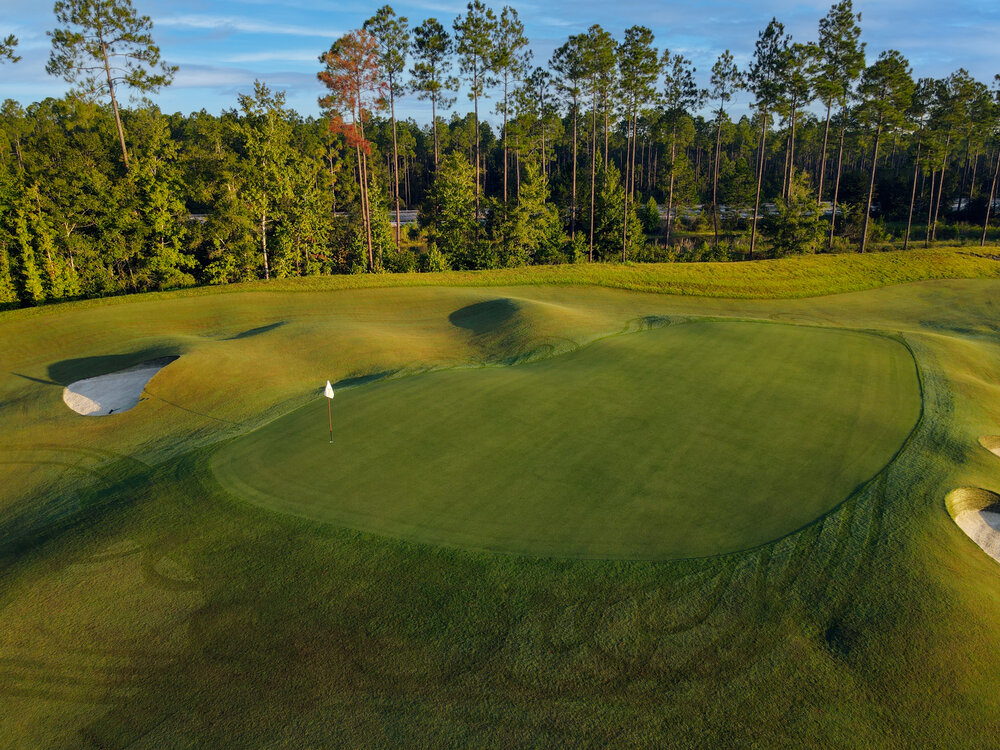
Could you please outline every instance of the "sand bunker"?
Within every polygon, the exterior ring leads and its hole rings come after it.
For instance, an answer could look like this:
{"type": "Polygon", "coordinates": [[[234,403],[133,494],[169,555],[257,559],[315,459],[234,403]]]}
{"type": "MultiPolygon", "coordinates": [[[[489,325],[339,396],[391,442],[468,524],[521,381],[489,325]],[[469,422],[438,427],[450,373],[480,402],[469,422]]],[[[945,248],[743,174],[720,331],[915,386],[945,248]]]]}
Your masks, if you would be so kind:
{"type": "Polygon", "coordinates": [[[1000,435],[984,435],[979,438],[979,442],[984,448],[998,456],[1000,456],[1000,435]]]}
{"type": "Polygon", "coordinates": [[[987,554],[1000,563],[1000,495],[989,491],[977,488],[960,488],[950,492],[946,499],[946,505],[957,525],[987,554]]]}
{"type": "Polygon", "coordinates": [[[126,411],[136,406],[147,383],[164,367],[177,359],[175,355],[147,361],[120,371],[77,381],[65,387],[62,400],[74,411],[85,416],[105,416],[126,411]]]}

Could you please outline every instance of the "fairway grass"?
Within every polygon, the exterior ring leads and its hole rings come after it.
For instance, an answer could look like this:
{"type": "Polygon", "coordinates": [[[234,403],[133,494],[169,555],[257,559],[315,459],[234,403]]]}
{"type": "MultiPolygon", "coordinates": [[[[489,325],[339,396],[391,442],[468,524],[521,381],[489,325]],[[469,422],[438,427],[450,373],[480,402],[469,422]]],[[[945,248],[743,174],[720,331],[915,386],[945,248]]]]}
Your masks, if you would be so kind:
{"type": "MultiPolygon", "coordinates": [[[[991,276],[1000,264],[986,256],[949,252],[810,258],[747,264],[525,270],[484,274],[306,280],[83,302],[0,315],[0,748],[250,747],[984,747],[993,744],[1000,707],[1000,568],[950,517],[956,488],[975,488],[973,507],[1000,494],[1000,461],[982,437],[1000,434],[1000,279],[956,278],[886,286],[909,276],[991,276]],[[713,524],[690,532],[690,544],[727,553],[673,560],[581,559],[581,539],[620,543],[597,488],[606,480],[623,507],[629,494],[618,471],[629,463],[635,489],[667,487],[675,477],[656,475],[659,463],[687,460],[665,433],[685,429],[704,481],[761,501],[765,494],[731,463],[707,454],[690,415],[704,409],[729,430],[727,438],[780,483],[771,457],[817,455],[824,432],[829,452],[811,464],[844,489],[769,498],[753,525],[763,543],[715,538],[738,528],[714,523],[727,506],[704,509],[713,524]],[[427,433],[416,445],[422,503],[437,504],[431,526],[406,530],[348,520],[345,495],[330,494],[307,512],[275,511],[219,482],[219,462],[285,424],[304,426],[287,441],[268,439],[265,462],[316,439],[288,462],[338,455],[345,465],[320,464],[337,483],[388,487],[408,442],[410,393],[420,396],[427,433]],[[563,533],[564,554],[509,554],[484,550],[489,483],[473,483],[466,508],[454,485],[466,451],[491,470],[493,484],[561,500],[547,512],[509,493],[504,500],[548,534],[563,533]],[[180,356],[148,383],[137,406],[121,414],[87,419],[61,400],[65,385],[167,356],[180,356]],[[857,429],[888,433],[876,461],[825,422],[856,417],[857,429]],[[919,371],[923,411],[913,430],[914,386],[878,382],[895,360],[919,371]],[[761,407],[781,380],[795,397],[777,435],[761,407]],[[454,465],[431,450],[437,425],[468,430],[454,465]],[[628,430],[559,400],[587,390],[585,401],[629,414],[628,430]],[[499,397],[529,399],[548,419],[515,422],[518,407],[500,408],[499,397]],[[334,382],[335,445],[329,446],[320,386],[334,382]],[[589,483],[542,488],[555,471],[591,472],[589,483]],[[499,471],[507,459],[542,468],[541,477],[499,471]],[[855,383],[838,396],[812,394],[833,380],[855,383]],[[511,456],[487,450],[503,435],[516,442],[511,456]],[[546,443],[564,419],[563,446],[546,443]],[[823,412],[803,415],[802,403],[818,403],[823,412]]],[[[663,558],[667,534],[654,531],[670,509],[634,492],[644,506],[618,515],[663,558]]],[[[355,496],[409,524],[417,509],[406,489],[355,496]]],[[[517,517],[493,512],[510,540],[517,517]]],[[[822,485],[803,468],[799,485],[822,485]]]]}
{"type": "Polygon", "coordinates": [[[840,502],[890,461],[921,413],[915,364],[904,346],[885,337],[791,325],[698,321],[603,339],[577,351],[517,366],[464,369],[419,375],[344,391],[336,401],[335,445],[326,443],[324,404],[317,400],[220,449],[211,463],[227,490],[270,509],[423,542],[535,555],[645,559],[697,557],[751,548],[802,527],[840,502]]]}

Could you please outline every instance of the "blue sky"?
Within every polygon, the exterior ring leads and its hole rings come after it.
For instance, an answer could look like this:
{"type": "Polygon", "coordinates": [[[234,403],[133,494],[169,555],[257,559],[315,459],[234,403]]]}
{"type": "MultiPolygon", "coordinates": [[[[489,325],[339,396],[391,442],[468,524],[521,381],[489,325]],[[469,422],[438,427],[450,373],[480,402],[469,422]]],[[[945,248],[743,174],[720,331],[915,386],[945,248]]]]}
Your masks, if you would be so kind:
{"type": "MultiPolygon", "coordinates": [[[[188,112],[203,109],[216,113],[235,106],[237,93],[250,91],[255,77],[287,93],[289,104],[303,114],[317,114],[316,97],[322,92],[315,78],[318,56],[339,34],[358,27],[381,3],[352,0],[226,0],[199,2],[192,0],[133,0],[136,9],[154,19],[154,35],[166,60],[181,67],[173,85],[153,98],[163,110],[188,112]]],[[[716,56],[728,47],[742,64],[749,58],[758,32],[775,15],[798,42],[815,38],[818,19],[826,13],[832,0],[689,0],[685,3],[648,0],[577,0],[510,2],[519,12],[532,43],[536,64],[545,64],[554,49],[569,36],[598,22],[618,37],[627,26],[643,23],[654,31],[659,49],[667,47],[694,60],[703,83],[716,56]]],[[[870,61],[883,49],[896,48],[909,58],[916,76],[943,76],[961,66],[989,84],[1000,70],[1000,2],[996,0],[855,0],[855,8],[862,13],[862,27],[870,61]]],[[[67,84],[44,73],[50,43],[44,32],[55,25],[50,0],[0,0],[0,37],[13,32],[20,38],[21,63],[0,66],[0,99],[11,98],[27,103],[66,92],[67,84]]],[[[392,4],[398,14],[408,16],[412,26],[433,15],[449,28],[465,4],[451,0],[422,0],[392,4]]],[[[400,103],[398,114],[429,121],[429,107],[409,97],[400,103]]],[[[472,108],[462,96],[455,107],[464,111],[472,108]]]]}

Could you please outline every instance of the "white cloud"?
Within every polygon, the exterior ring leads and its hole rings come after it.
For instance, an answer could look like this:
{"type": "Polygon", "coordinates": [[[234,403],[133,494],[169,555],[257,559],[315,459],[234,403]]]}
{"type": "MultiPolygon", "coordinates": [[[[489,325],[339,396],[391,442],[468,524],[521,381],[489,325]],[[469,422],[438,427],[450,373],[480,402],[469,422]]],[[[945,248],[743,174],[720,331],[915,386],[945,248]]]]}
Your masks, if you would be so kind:
{"type": "Polygon", "coordinates": [[[337,30],[295,25],[287,25],[248,20],[236,17],[212,16],[191,14],[161,18],[156,21],[157,26],[166,27],[263,34],[268,34],[294,36],[336,38],[343,34],[337,30]]]}
{"type": "Polygon", "coordinates": [[[276,61],[281,62],[310,62],[318,64],[318,53],[314,51],[302,50],[269,51],[235,54],[222,60],[228,63],[250,63],[276,61]]]}

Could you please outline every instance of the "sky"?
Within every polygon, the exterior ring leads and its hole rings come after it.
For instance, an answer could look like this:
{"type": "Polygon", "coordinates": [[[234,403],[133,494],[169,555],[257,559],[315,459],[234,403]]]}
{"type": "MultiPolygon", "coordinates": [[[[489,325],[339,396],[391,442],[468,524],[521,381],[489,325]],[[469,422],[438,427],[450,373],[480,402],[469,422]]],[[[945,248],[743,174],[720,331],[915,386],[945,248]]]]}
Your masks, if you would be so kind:
{"type": "MultiPolygon", "coordinates": [[[[305,115],[318,115],[317,97],[323,92],[316,78],[319,57],[339,35],[359,27],[382,3],[347,0],[132,0],[137,12],[152,17],[154,37],[166,62],[180,66],[173,84],[151,98],[166,112],[219,111],[236,107],[237,94],[251,92],[255,78],[286,92],[288,105],[305,115]]],[[[832,0],[615,0],[513,0],[531,41],[535,65],[545,65],[556,47],[596,22],[620,39],[625,28],[638,23],[653,29],[658,48],[683,54],[695,63],[701,84],[706,85],[711,66],[721,51],[730,48],[739,65],[748,62],[758,33],[775,15],[797,42],[815,39],[818,19],[827,13],[832,0]]],[[[862,13],[862,30],[870,62],[884,49],[899,49],[910,61],[916,77],[942,77],[962,66],[979,79],[991,84],[1000,67],[1000,1],[992,0],[855,0],[855,9],[862,13]]],[[[50,0],[0,0],[0,38],[12,32],[20,38],[21,63],[0,65],[0,100],[11,98],[25,104],[65,93],[69,85],[44,73],[51,44],[45,33],[56,26],[50,0]]],[[[398,15],[407,16],[412,27],[433,16],[449,29],[455,17],[466,9],[464,3],[451,0],[419,0],[392,4],[398,15]]],[[[407,96],[397,105],[397,116],[430,122],[429,104],[407,96]]],[[[462,95],[455,108],[467,112],[471,106],[462,95]]],[[[734,110],[746,109],[745,93],[734,110]]]]}

